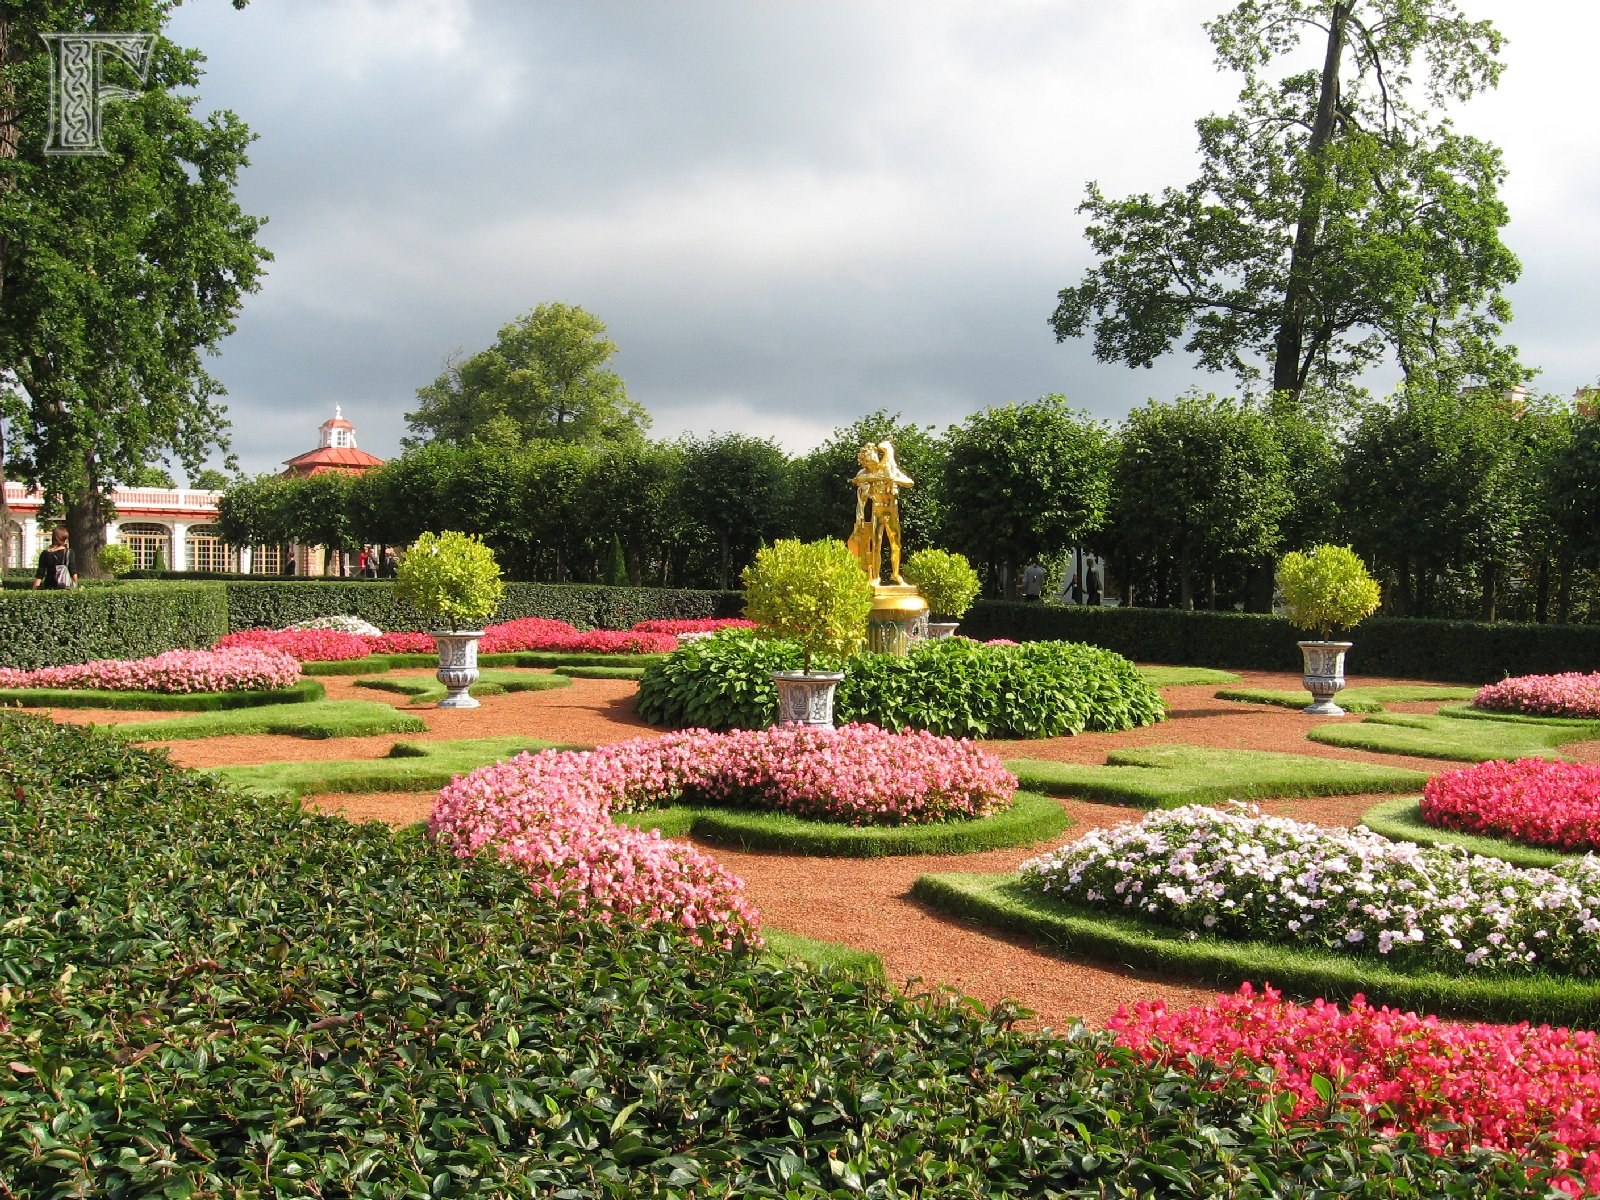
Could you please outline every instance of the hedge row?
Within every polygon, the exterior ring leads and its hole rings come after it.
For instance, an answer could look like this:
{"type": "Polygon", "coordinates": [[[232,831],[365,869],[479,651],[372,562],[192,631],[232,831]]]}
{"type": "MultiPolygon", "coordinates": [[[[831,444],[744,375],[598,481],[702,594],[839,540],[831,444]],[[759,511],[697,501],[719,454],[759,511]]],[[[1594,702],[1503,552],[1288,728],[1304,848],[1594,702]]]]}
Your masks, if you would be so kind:
{"type": "MultiPolygon", "coordinates": [[[[1138,662],[1254,670],[1292,671],[1301,668],[1301,657],[1295,643],[1305,637],[1282,617],[1243,613],[981,601],[962,620],[960,633],[976,638],[1080,641],[1107,648],[1138,662]]],[[[1600,670],[1600,626],[1570,626],[1373,617],[1363,622],[1346,638],[1354,643],[1346,662],[1347,673],[1479,684],[1517,675],[1600,670]]]]}
{"type": "Polygon", "coordinates": [[[215,584],[135,583],[115,586],[83,587],[69,591],[6,591],[0,595],[0,665],[29,669],[109,658],[140,658],[176,648],[204,648],[228,632],[228,597],[223,587],[215,584]]]}
{"type": "MultiPolygon", "coordinates": [[[[224,582],[137,581],[87,585],[69,592],[7,589],[0,597],[0,665],[27,669],[107,658],[138,658],[170,649],[207,647],[225,633],[250,628],[279,628],[304,619],[340,614],[356,615],[388,631],[425,631],[425,624],[414,610],[395,599],[392,583],[356,580],[244,581],[235,576],[224,582]]],[[[742,614],[742,593],[511,582],[493,622],[535,616],[565,620],[581,629],[625,629],[642,620],[734,616],[742,614]]]]}

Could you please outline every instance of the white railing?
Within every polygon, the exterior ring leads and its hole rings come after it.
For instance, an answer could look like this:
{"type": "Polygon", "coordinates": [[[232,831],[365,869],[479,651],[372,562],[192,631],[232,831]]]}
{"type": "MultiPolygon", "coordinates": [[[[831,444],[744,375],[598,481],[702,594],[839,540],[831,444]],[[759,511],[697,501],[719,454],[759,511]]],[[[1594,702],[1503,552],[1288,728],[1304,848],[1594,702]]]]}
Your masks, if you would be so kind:
{"type": "MultiPolygon", "coordinates": [[[[121,517],[135,516],[141,511],[173,511],[212,517],[216,515],[218,498],[223,494],[219,491],[193,489],[132,488],[113,488],[109,497],[121,517]]],[[[37,507],[43,498],[39,491],[28,489],[22,484],[8,481],[5,485],[5,498],[8,507],[37,507]]]]}

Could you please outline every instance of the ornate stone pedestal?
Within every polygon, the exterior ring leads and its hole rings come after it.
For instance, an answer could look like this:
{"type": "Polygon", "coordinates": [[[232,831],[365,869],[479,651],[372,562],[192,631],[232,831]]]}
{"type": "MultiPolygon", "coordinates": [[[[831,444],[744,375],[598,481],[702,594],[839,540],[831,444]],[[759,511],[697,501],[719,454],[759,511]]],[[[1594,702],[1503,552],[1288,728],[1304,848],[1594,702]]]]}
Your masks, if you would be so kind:
{"type": "Polygon", "coordinates": [[[833,730],[833,703],[835,688],[845,678],[842,673],[818,672],[779,672],[772,676],[778,691],[779,711],[778,724],[795,724],[827,730],[833,730]]]}
{"type": "Polygon", "coordinates": [[[433,631],[439,658],[439,666],[435,676],[448,690],[448,695],[436,706],[448,708],[471,708],[479,706],[479,702],[469,694],[468,688],[479,679],[477,656],[478,640],[484,635],[481,631],[433,631]]]}
{"type": "Polygon", "coordinates": [[[914,628],[926,622],[928,607],[914,585],[890,585],[874,584],[873,601],[867,624],[867,648],[870,652],[905,656],[912,642],[914,628]]]}
{"type": "Polygon", "coordinates": [[[1304,685],[1316,702],[1301,711],[1308,714],[1336,716],[1345,714],[1345,710],[1334,702],[1333,697],[1345,687],[1344,656],[1354,643],[1348,642],[1301,641],[1296,644],[1302,649],[1304,661],[1304,685]]]}

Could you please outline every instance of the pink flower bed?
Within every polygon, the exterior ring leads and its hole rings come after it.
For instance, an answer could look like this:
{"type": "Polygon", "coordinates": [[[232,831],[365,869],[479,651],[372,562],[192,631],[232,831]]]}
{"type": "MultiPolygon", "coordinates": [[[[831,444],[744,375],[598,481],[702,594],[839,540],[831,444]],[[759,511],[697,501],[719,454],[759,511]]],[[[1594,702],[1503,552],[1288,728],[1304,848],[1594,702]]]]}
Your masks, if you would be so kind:
{"type": "Polygon", "coordinates": [[[1600,850],[1600,766],[1527,758],[1513,762],[1491,761],[1435,775],[1426,782],[1420,807],[1422,819],[1430,825],[1476,834],[1505,838],[1532,845],[1579,851],[1600,850]]]}
{"type": "MultiPolygon", "coordinates": [[[[1294,1095],[1294,1114],[1303,1118],[1324,1108],[1313,1086],[1314,1074],[1335,1082],[1345,1102],[1366,1110],[1384,1131],[1409,1130],[1435,1151],[1459,1151],[1474,1146],[1533,1155],[1580,1174],[1590,1191],[1600,1191],[1600,1038],[1594,1033],[1540,1025],[1444,1024],[1435,1017],[1369,1006],[1359,995],[1344,1009],[1319,999],[1307,1007],[1287,1002],[1269,986],[1258,994],[1249,984],[1209,1005],[1170,1014],[1160,1000],[1122,1009],[1108,1024],[1120,1042],[1144,1059],[1187,1072],[1191,1053],[1231,1069],[1236,1078],[1253,1079],[1260,1065],[1271,1067],[1274,1078],[1262,1088],[1294,1095]]],[[[1582,1188],[1574,1178],[1565,1189],[1575,1194],[1582,1188]]]]}
{"type": "Polygon", "coordinates": [[[227,634],[214,644],[217,649],[240,648],[270,649],[291,655],[301,662],[346,660],[366,657],[371,651],[369,637],[332,630],[288,629],[279,631],[252,629],[227,634]]]}
{"type": "Polygon", "coordinates": [[[1600,719],[1600,674],[1565,673],[1552,675],[1514,677],[1482,688],[1473,700],[1474,707],[1533,715],[1600,719]]]}
{"type": "Polygon", "coordinates": [[[177,650],[138,660],[103,660],[75,665],[26,670],[0,668],[0,688],[42,688],[183,693],[288,689],[300,679],[300,665],[296,658],[279,650],[236,647],[201,651],[177,650]]]}
{"type": "Polygon", "coordinates": [[[740,618],[702,618],[698,619],[664,619],[641,621],[632,626],[633,632],[679,635],[690,633],[716,632],[728,628],[755,629],[755,622],[740,618]]]}
{"type": "MultiPolygon", "coordinates": [[[[677,648],[677,639],[671,634],[633,631],[579,630],[569,623],[541,618],[523,618],[488,627],[479,643],[480,654],[531,651],[557,651],[577,653],[668,653],[677,648]]],[[[429,633],[408,632],[361,635],[328,630],[245,630],[226,635],[216,643],[219,648],[244,647],[270,648],[290,653],[302,662],[360,659],[372,654],[397,653],[435,653],[435,642],[429,633]]]]}
{"type": "Polygon", "coordinates": [[[918,732],[897,734],[858,724],[829,733],[792,727],[723,733],[695,730],[619,743],[584,752],[546,751],[474,771],[439,792],[429,823],[431,834],[467,857],[488,846],[528,869],[538,890],[575,897],[580,904],[681,926],[692,935],[730,944],[736,936],[754,937],[757,919],[742,897],[742,885],[695,849],[611,824],[611,814],[689,802],[757,804],[798,815],[855,824],[893,824],[986,816],[1004,807],[1017,783],[996,758],[972,743],[918,732]]]}

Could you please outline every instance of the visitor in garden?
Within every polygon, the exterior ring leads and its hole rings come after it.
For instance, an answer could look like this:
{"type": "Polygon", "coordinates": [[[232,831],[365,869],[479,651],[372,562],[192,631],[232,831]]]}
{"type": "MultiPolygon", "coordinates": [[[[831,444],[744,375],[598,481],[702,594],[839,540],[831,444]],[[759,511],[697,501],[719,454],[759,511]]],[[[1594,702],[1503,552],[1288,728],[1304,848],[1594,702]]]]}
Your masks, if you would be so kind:
{"type": "Polygon", "coordinates": [[[40,552],[32,589],[69,589],[77,586],[78,576],[73,566],[67,526],[59,525],[53,530],[50,548],[40,552]]]}
{"type": "Polygon", "coordinates": [[[1036,602],[1041,600],[1045,579],[1045,572],[1042,566],[1035,560],[1030,562],[1023,572],[1022,581],[1023,599],[1027,601],[1036,602]]]}
{"type": "Polygon", "coordinates": [[[1102,602],[1102,582],[1101,569],[1098,560],[1091,556],[1085,563],[1085,580],[1086,604],[1093,606],[1099,606],[1102,602]]]}
{"type": "Polygon", "coordinates": [[[391,579],[395,578],[398,563],[394,549],[386,548],[382,557],[382,563],[379,571],[380,577],[391,579]]]}

